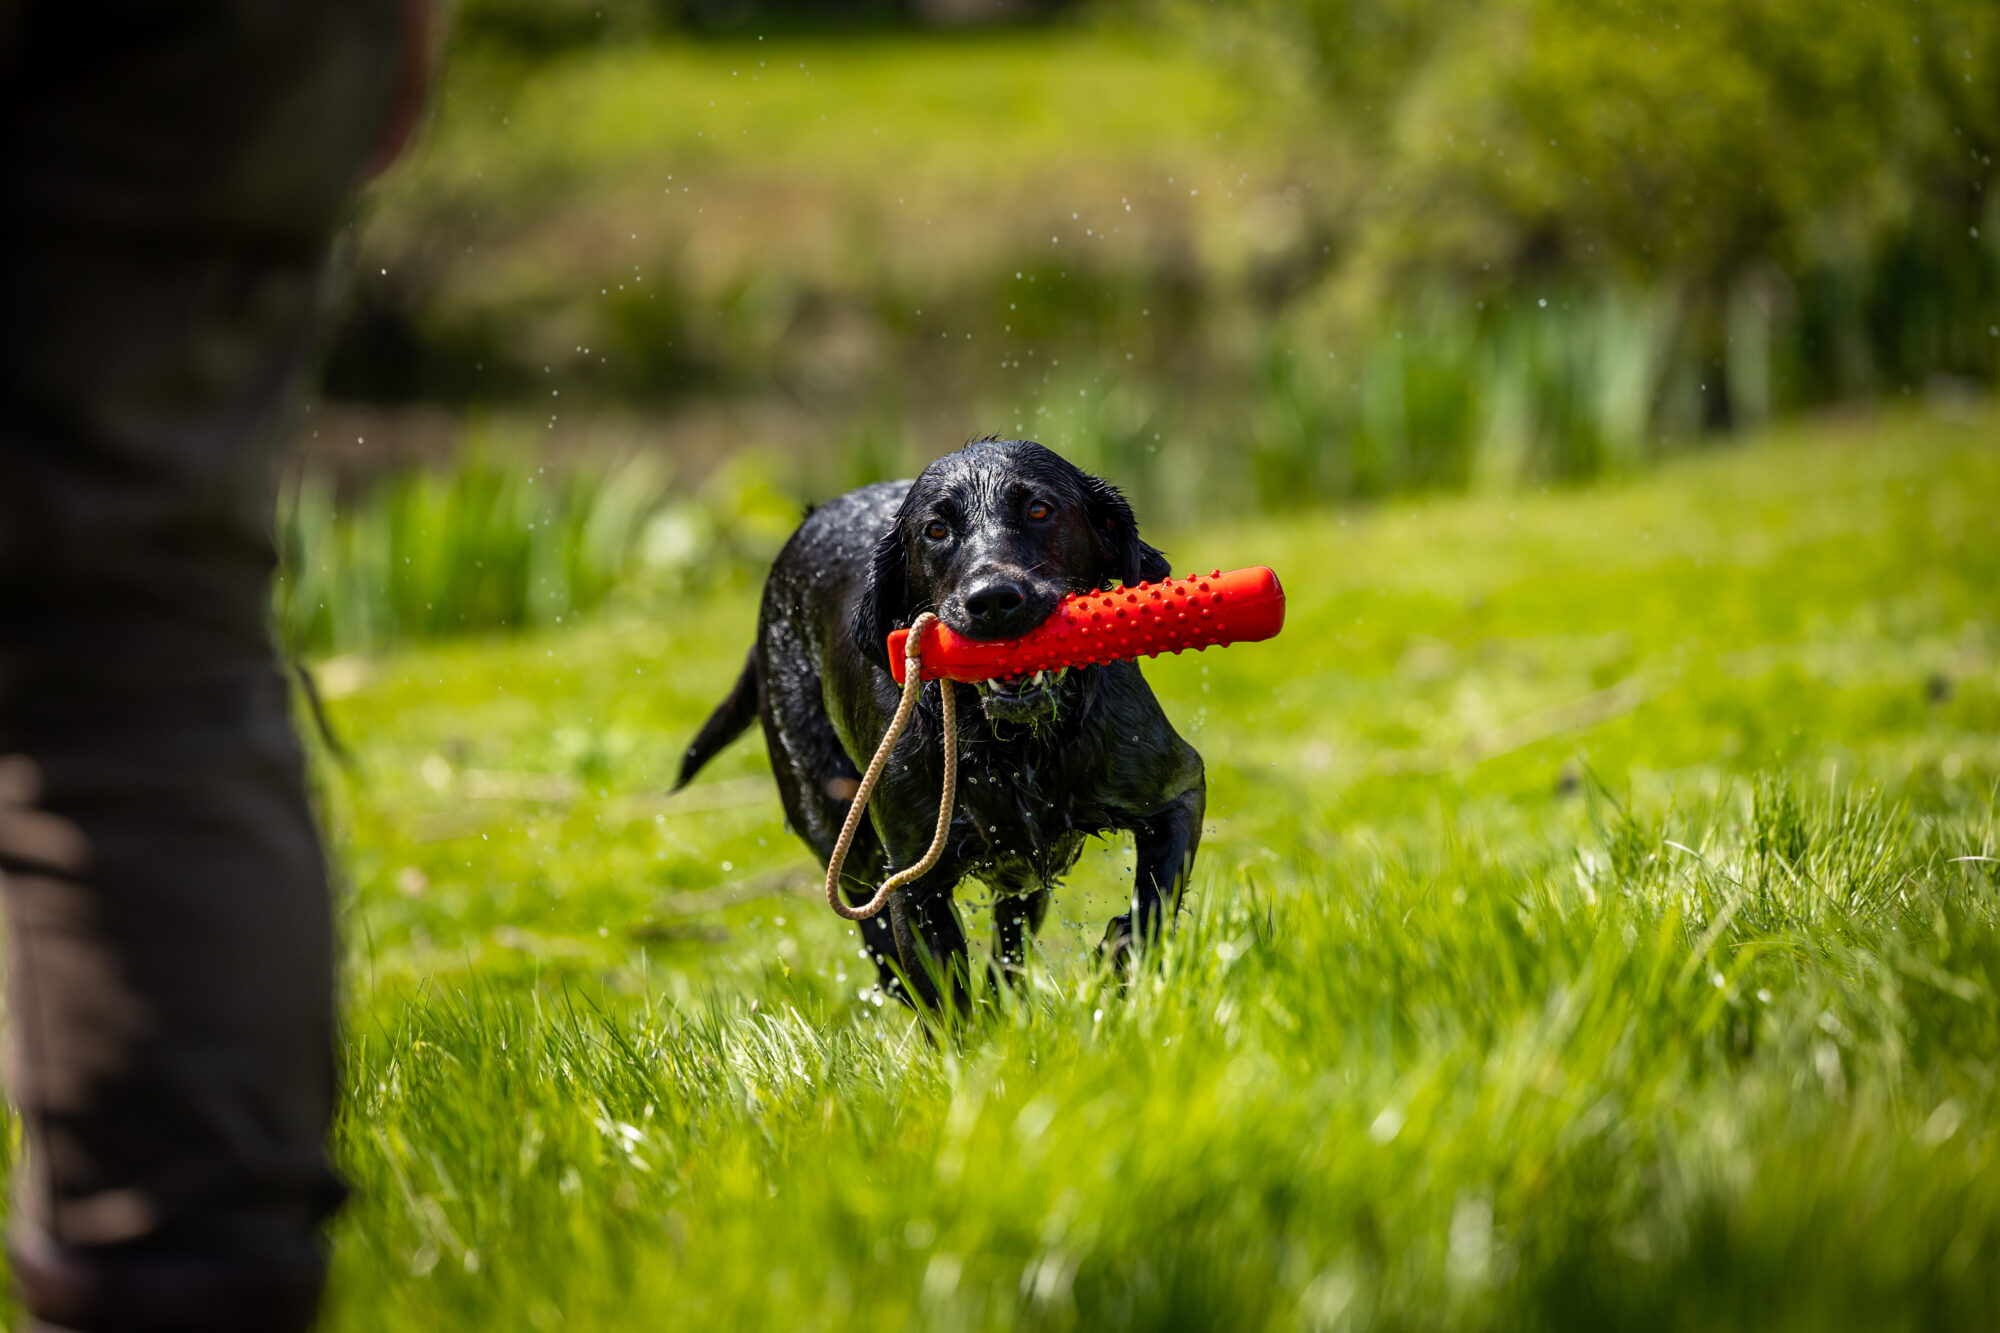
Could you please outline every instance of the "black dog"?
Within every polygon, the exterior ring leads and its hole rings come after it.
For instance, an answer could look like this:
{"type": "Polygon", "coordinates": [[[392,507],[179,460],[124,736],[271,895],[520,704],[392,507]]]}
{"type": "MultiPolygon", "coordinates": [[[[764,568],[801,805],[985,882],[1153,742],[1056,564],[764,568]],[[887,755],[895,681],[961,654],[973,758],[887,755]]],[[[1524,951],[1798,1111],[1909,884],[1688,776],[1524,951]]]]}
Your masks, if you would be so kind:
{"type": "MultiPolygon", "coordinates": [[[[811,512],[778,557],[764,590],[757,642],[737,683],[686,751],[679,786],[761,715],[773,768],[791,824],[826,864],[865,766],[884,735],[900,696],[889,670],[886,636],[928,609],[959,633],[978,639],[1015,638],[1039,625],[1066,595],[1168,576],[1166,557],[1140,540],[1130,506],[1113,486],[1083,472],[1037,443],[988,439],[936,460],[914,481],[881,483],[849,493],[811,512]]],[[[1121,829],[1136,833],[1137,865],[1130,911],[1111,920],[1103,945],[1121,964],[1136,942],[1152,941],[1177,906],[1200,838],[1206,781],[1200,756],[1172,729],[1135,664],[1107,665],[958,686],[960,785],[947,851],[931,872],[893,896],[885,913],[861,925],[885,988],[900,996],[894,962],[928,1008],[939,1007],[941,977],[961,1008],[966,1000],[966,943],[951,896],[959,880],[971,873],[995,892],[995,969],[1011,978],[1025,963],[1025,931],[1039,929],[1055,885],[1077,859],[1086,836],[1121,829]]],[[[920,861],[934,834],[942,774],[937,683],[932,683],[888,764],[845,864],[842,887],[850,902],[864,902],[890,870],[920,861]]]]}

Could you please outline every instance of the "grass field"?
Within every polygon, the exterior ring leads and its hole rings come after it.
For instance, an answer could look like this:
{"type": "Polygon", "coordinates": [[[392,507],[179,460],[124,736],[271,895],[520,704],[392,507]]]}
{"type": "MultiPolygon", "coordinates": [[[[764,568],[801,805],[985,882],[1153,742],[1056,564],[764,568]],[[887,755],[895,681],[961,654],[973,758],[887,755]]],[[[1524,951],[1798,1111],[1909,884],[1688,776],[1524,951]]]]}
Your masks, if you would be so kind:
{"type": "Polygon", "coordinates": [[[689,792],[665,796],[681,745],[736,672],[755,617],[751,586],[681,605],[628,597],[573,628],[322,664],[330,712],[355,761],[320,773],[348,895],[349,1089],[338,1149],[359,1193],[338,1226],[332,1329],[1984,1327],[2000,1304],[2000,821],[1999,422],[1910,416],[1815,424],[1592,490],[1448,499],[1164,534],[1178,567],[1270,563],[1287,578],[1292,618],[1280,641],[1149,663],[1148,676],[1209,765],[1210,826],[1179,935],[1128,991],[1092,973],[1089,952],[1131,866],[1125,844],[1090,852],[1053,912],[1031,993],[950,1040],[929,1041],[897,1005],[872,1003],[853,932],[813,900],[816,868],[783,826],[759,742],[741,741],[689,792]]]}

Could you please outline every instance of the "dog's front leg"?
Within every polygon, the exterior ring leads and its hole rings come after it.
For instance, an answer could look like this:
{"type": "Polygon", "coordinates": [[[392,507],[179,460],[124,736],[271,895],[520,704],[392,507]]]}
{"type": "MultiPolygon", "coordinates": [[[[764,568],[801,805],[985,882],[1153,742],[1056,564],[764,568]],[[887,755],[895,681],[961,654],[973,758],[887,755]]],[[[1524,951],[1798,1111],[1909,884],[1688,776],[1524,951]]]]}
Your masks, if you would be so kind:
{"type": "Polygon", "coordinates": [[[948,1001],[951,1013],[961,1015],[969,1011],[968,945],[951,895],[958,877],[955,870],[948,877],[936,871],[892,894],[888,909],[904,980],[917,1006],[936,1016],[945,1013],[948,1001]]]}
{"type": "Polygon", "coordinates": [[[1178,911],[1200,839],[1205,805],[1205,787],[1195,786],[1154,814],[1135,819],[1136,865],[1130,911],[1112,919],[1099,950],[1122,968],[1138,944],[1149,947],[1158,941],[1167,920],[1178,911]]]}

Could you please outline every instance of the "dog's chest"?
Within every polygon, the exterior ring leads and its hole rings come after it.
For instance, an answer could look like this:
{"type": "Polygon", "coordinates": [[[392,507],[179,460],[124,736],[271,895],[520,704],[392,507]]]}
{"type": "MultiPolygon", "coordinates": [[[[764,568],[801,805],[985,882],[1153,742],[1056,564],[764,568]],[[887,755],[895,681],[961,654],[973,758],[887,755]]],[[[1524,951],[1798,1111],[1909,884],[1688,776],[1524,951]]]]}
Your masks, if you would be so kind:
{"type": "Polygon", "coordinates": [[[965,755],[961,762],[957,810],[958,847],[974,872],[1018,883],[1022,890],[1053,882],[1075,862],[1085,837],[1108,827],[1084,783],[1049,754],[990,752],[965,755]]]}

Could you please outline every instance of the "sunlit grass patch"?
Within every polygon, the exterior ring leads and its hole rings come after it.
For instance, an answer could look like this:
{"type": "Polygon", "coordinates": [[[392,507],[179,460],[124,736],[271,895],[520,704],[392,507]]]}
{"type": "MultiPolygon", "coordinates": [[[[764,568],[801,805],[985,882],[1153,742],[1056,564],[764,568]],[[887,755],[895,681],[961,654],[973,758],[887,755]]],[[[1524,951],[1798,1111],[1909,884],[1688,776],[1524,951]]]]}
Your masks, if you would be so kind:
{"type": "Polygon", "coordinates": [[[662,1318],[778,1326],[1163,1327],[1330,1322],[1595,1325],[1602,1319],[1739,1317],[1767,1293],[1821,1321],[1921,1301],[1949,1320],[1971,1318],[1991,1296],[2000,1242],[2000,1160],[1988,1130],[2000,963],[1993,874],[1953,870],[1945,854],[1993,843],[1993,816],[1918,821],[1863,792],[1808,801],[1794,860],[1775,866],[1736,802],[1613,834],[1609,854],[1486,861],[1484,847],[1403,848],[1404,859],[1351,858],[1307,882],[1216,875],[1157,969],[1123,993],[1076,967],[1057,967],[1020,999],[945,1041],[928,1040],[891,1007],[840,1020],[838,997],[774,976],[753,1000],[719,991],[673,1009],[606,1000],[590,986],[508,995],[478,985],[435,991],[357,1032],[344,1150],[366,1191],[342,1252],[351,1316],[395,1293],[430,1320],[539,1327],[552,1316],[637,1327],[662,1318]]]}
{"type": "MultiPolygon", "coordinates": [[[[367,657],[328,708],[355,761],[322,777],[350,895],[350,1090],[339,1147],[359,1192],[337,1235],[334,1327],[1770,1327],[1972,1327],[2000,1293],[2000,1154],[1991,1130],[2000,1024],[2000,627],[1991,610],[2000,543],[1980,517],[2000,464],[1982,429],[1907,417],[1823,427],[1596,487],[1309,513],[1161,535],[1180,567],[1269,562],[1287,579],[1292,619],[1278,641],[1147,663],[1169,715],[1207,757],[1212,803],[1187,915],[1157,966],[1123,992],[1094,971],[1089,953],[1131,870],[1122,842],[1091,849],[1055,904],[1030,988],[939,1040],[876,996],[852,931],[817,903],[817,869],[783,825],[760,745],[746,738],[687,792],[666,795],[680,747],[738,670],[756,614],[751,585],[621,598],[583,622],[498,641],[445,642],[367,657]]],[[[975,942],[985,933],[976,890],[961,897],[975,942]]]]}

